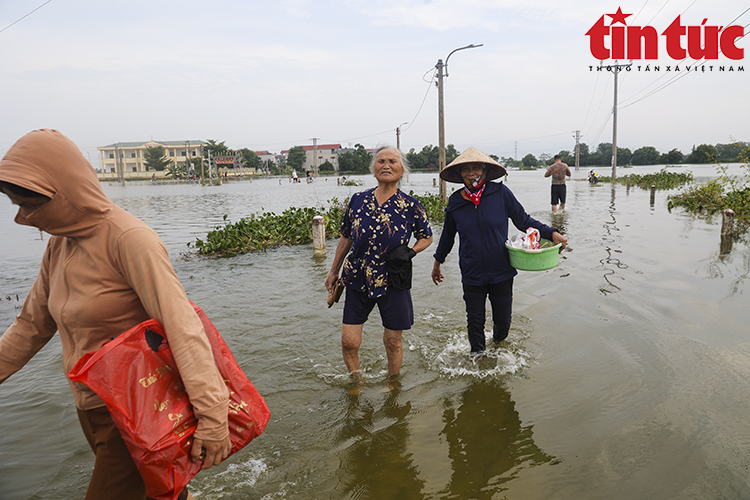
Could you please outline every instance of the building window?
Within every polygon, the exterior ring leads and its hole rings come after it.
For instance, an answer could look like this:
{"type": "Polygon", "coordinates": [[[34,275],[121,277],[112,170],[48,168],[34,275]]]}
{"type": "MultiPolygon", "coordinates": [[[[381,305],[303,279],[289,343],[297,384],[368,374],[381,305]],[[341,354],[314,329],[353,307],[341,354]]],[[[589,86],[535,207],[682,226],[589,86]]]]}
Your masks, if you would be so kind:
{"type": "Polygon", "coordinates": [[[174,149],[170,149],[170,156],[174,157],[175,155],[175,151],[174,149]]]}
{"type": "Polygon", "coordinates": [[[136,158],[136,153],[134,152],[132,152],[130,157],[132,158],[136,158]]]}
{"type": "Polygon", "coordinates": [[[109,157],[110,159],[114,159],[114,153],[109,153],[109,157]]]}

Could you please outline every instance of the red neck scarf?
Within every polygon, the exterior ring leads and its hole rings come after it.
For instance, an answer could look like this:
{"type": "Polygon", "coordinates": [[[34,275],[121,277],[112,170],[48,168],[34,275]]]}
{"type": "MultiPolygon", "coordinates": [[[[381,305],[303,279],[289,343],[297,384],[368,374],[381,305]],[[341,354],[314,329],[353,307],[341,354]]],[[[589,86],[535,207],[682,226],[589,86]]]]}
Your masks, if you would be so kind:
{"type": "Polygon", "coordinates": [[[465,186],[462,195],[468,200],[474,203],[474,205],[478,206],[480,202],[481,196],[486,185],[485,183],[485,179],[482,180],[472,193],[468,186],[465,186]]]}

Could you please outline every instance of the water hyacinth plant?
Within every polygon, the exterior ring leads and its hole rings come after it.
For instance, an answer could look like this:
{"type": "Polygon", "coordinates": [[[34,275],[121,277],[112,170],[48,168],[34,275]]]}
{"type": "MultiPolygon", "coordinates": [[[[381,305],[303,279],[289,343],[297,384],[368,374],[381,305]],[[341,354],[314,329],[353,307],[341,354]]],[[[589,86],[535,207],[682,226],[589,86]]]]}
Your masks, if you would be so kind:
{"type": "MultiPolygon", "coordinates": [[[[312,242],[312,219],[318,215],[324,216],[326,238],[337,238],[348,202],[348,198],[341,202],[336,198],[328,200],[329,205],[327,209],[317,208],[289,208],[280,214],[273,213],[253,214],[236,222],[230,222],[225,214],[224,218],[225,224],[209,231],[204,239],[197,238],[195,242],[188,243],[189,247],[195,248],[198,254],[209,256],[232,256],[279,246],[307,244],[312,242]]],[[[438,195],[428,194],[417,196],[412,193],[425,207],[429,221],[443,222],[445,204],[438,195]]]]}
{"type": "Polygon", "coordinates": [[[335,237],[338,233],[346,206],[335,198],[328,201],[329,205],[328,209],[290,207],[278,215],[272,212],[252,215],[233,223],[224,215],[225,226],[218,226],[207,234],[205,240],[199,238],[194,242],[188,244],[196,249],[199,254],[217,256],[232,256],[253,251],[257,251],[279,246],[304,244],[312,242],[312,219],[320,214],[324,217],[326,237],[335,237]]]}
{"type": "MultiPolygon", "coordinates": [[[[656,173],[646,174],[642,175],[636,174],[630,174],[626,176],[616,177],[615,182],[621,184],[627,184],[629,179],[630,184],[645,189],[649,189],[653,186],[657,189],[673,189],[694,182],[694,178],[692,172],[667,172],[666,167],[656,173]]],[[[599,182],[613,182],[612,177],[600,176],[598,178],[599,182]]]]}
{"type": "Polygon", "coordinates": [[[734,210],[736,219],[746,225],[750,220],[750,163],[742,166],[743,173],[739,175],[730,175],[727,165],[717,165],[719,177],[701,185],[693,186],[678,194],[669,196],[668,208],[681,207],[693,212],[703,212],[711,214],[727,209],[734,210]]]}

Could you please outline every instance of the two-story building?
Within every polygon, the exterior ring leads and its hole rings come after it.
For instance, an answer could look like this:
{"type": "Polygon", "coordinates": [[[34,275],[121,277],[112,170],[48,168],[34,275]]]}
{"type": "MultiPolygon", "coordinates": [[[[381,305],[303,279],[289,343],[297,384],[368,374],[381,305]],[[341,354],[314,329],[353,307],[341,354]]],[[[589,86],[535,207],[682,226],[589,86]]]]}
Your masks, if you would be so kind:
{"type": "Polygon", "coordinates": [[[207,142],[199,140],[167,141],[151,141],[145,142],[120,142],[97,148],[100,153],[100,162],[103,173],[118,173],[118,165],[124,174],[133,173],[144,173],[148,171],[144,163],[144,153],[147,148],[160,146],[164,148],[166,156],[178,166],[185,166],[189,158],[202,157],[202,147],[207,142]]]}
{"type": "MultiPolygon", "coordinates": [[[[302,146],[305,155],[302,167],[305,171],[309,171],[314,170],[316,166],[319,167],[327,161],[333,165],[336,172],[339,168],[338,159],[339,150],[341,149],[341,144],[324,144],[315,146],[313,145],[302,146]]],[[[288,157],[289,150],[284,150],[279,153],[285,162],[288,157]]]]}

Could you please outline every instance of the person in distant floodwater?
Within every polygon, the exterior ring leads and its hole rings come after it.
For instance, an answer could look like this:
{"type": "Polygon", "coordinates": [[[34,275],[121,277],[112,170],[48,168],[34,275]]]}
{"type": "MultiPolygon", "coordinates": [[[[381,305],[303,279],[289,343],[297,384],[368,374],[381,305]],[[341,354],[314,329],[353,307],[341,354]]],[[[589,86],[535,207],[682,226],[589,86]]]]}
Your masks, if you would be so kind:
{"type": "Polygon", "coordinates": [[[566,196],[566,189],[565,178],[566,176],[570,177],[572,175],[568,165],[561,161],[561,155],[554,155],[554,163],[546,170],[545,177],[552,177],[551,196],[551,210],[556,213],[558,202],[561,210],[565,210],[566,196]]]}

